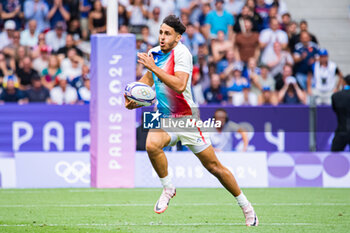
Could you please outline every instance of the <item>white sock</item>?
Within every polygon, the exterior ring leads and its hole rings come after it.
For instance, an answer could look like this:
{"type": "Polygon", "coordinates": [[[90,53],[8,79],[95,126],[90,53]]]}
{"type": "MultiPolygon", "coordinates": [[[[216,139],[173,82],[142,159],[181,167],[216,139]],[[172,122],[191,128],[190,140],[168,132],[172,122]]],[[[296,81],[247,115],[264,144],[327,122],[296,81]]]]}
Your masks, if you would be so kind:
{"type": "Polygon", "coordinates": [[[167,177],[161,178],[160,179],[161,183],[164,188],[172,188],[175,186],[172,184],[171,177],[170,175],[165,176],[167,177]]]}
{"type": "Polygon", "coordinates": [[[235,197],[239,206],[242,207],[244,207],[248,205],[249,203],[249,202],[246,197],[243,193],[242,191],[241,194],[235,197]]]}

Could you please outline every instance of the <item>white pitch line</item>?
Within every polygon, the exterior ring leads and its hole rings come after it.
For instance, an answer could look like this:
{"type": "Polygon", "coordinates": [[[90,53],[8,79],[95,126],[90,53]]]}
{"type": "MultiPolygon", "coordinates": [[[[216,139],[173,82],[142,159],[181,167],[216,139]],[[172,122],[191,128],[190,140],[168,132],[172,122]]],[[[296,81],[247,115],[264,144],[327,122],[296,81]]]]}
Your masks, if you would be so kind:
{"type": "MultiPolygon", "coordinates": [[[[64,208],[69,207],[74,208],[83,207],[81,208],[90,207],[136,207],[153,206],[155,203],[112,203],[110,204],[29,204],[7,205],[0,205],[0,208],[23,208],[46,207],[60,207],[64,208]]],[[[251,203],[255,206],[350,206],[350,203],[251,203]]],[[[177,203],[173,203],[172,206],[232,206],[238,204],[230,203],[177,203]]]]}
{"type": "MultiPolygon", "coordinates": [[[[0,224],[0,227],[38,227],[47,226],[52,227],[63,226],[67,227],[82,226],[94,226],[99,227],[103,226],[107,227],[111,226],[115,227],[116,226],[151,226],[149,227],[156,226],[190,226],[188,227],[195,226],[245,226],[245,224],[239,223],[191,223],[177,224],[155,223],[139,223],[141,224],[133,223],[120,223],[110,224],[100,223],[102,224],[96,223],[80,223],[76,224],[0,224]]],[[[261,223],[258,225],[263,226],[324,226],[334,226],[333,224],[313,223],[261,223]]],[[[344,224],[339,224],[341,225],[348,225],[344,223],[344,224]]],[[[339,225],[338,223],[337,226],[339,226],[339,225]]]]}
{"type": "MultiPolygon", "coordinates": [[[[90,193],[99,192],[97,193],[104,192],[117,192],[121,193],[130,191],[135,192],[158,192],[162,189],[160,188],[146,188],[126,189],[88,189],[90,188],[84,189],[63,189],[65,188],[58,190],[61,192],[78,193],[85,192],[90,193]]],[[[35,190],[28,190],[24,189],[10,190],[3,189],[2,191],[0,188],[0,194],[10,194],[17,193],[22,194],[41,193],[55,193],[58,191],[56,190],[39,190],[41,189],[35,190]]],[[[186,187],[182,190],[186,191],[186,187]]],[[[198,192],[202,192],[199,188],[198,192]]],[[[192,191],[196,191],[198,190],[191,190],[192,193],[192,191]]]]}

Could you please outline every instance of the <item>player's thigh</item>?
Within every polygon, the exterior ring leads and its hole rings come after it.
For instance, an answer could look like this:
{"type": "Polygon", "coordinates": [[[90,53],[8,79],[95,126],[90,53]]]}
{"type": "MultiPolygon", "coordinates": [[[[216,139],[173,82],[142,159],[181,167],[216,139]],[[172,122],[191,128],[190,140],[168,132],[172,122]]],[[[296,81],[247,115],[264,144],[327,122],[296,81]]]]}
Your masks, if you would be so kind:
{"type": "Polygon", "coordinates": [[[161,129],[150,129],[147,136],[146,143],[146,149],[154,149],[158,148],[161,149],[168,145],[170,142],[171,138],[168,133],[161,129]]]}

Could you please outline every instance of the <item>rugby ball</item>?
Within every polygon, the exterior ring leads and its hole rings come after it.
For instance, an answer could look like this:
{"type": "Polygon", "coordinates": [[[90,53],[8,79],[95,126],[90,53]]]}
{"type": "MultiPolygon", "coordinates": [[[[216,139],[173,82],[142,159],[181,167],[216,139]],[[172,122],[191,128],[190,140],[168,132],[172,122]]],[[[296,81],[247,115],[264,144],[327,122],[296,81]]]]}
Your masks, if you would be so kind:
{"type": "Polygon", "coordinates": [[[155,100],[156,94],[154,90],[149,86],[146,84],[139,82],[135,82],[128,84],[125,89],[125,94],[128,99],[134,101],[138,104],[142,106],[149,106],[153,104],[155,100]]]}

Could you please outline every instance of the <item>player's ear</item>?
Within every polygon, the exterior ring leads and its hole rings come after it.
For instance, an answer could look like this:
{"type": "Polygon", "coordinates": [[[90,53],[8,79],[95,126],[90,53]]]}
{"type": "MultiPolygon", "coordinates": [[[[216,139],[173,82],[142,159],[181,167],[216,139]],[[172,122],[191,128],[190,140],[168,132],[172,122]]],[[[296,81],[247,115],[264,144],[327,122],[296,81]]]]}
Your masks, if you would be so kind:
{"type": "Polygon", "coordinates": [[[180,33],[177,33],[176,40],[176,42],[179,42],[181,40],[182,36],[180,33]]]}

